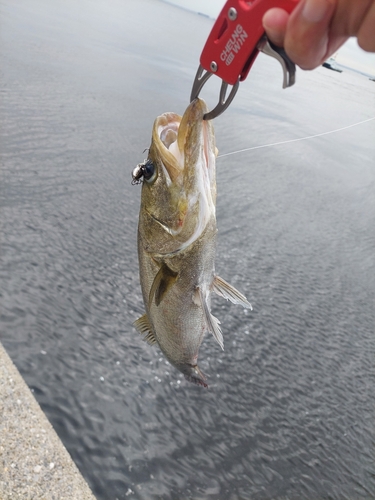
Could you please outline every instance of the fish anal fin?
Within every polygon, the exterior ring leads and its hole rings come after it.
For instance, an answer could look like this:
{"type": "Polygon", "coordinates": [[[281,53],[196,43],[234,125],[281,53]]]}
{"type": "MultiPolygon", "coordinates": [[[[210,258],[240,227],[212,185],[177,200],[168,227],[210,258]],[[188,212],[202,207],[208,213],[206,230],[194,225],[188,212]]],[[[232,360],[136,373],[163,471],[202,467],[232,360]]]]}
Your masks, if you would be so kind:
{"type": "Polygon", "coordinates": [[[246,297],[242,294],[235,288],[219,276],[215,276],[213,283],[213,289],[215,293],[224,298],[230,301],[235,304],[241,305],[245,308],[253,310],[251,304],[247,301],[246,297]]]}
{"type": "Polygon", "coordinates": [[[153,345],[157,342],[154,336],[147,314],[145,313],[133,323],[134,326],[137,330],[143,337],[143,340],[147,342],[148,344],[153,345]]]}
{"type": "Polygon", "coordinates": [[[163,262],[161,266],[155,277],[149,293],[149,304],[151,304],[154,298],[156,306],[159,306],[165,294],[169,288],[173,285],[177,278],[178,273],[172,270],[163,262]]]}
{"type": "Polygon", "coordinates": [[[223,350],[224,350],[223,338],[222,333],[220,326],[220,321],[216,317],[212,315],[210,311],[202,290],[198,288],[201,303],[205,318],[206,324],[208,329],[213,335],[215,339],[223,350]]]}

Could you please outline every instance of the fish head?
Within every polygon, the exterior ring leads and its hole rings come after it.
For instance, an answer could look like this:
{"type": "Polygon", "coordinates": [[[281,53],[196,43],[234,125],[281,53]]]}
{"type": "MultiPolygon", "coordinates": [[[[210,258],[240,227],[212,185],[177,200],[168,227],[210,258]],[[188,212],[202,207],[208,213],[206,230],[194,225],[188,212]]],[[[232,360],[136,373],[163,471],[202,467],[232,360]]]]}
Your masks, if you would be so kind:
{"type": "Polygon", "coordinates": [[[207,120],[203,120],[203,116],[208,110],[204,100],[196,99],[190,103],[182,117],[174,113],[164,113],[155,120],[152,133],[152,141],[147,159],[144,164],[145,173],[142,188],[139,234],[144,250],[151,253],[164,254],[175,253],[187,247],[201,235],[210,219],[215,216],[216,192],[215,167],[216,150],[214,133],[212,123],[207,120]]]}

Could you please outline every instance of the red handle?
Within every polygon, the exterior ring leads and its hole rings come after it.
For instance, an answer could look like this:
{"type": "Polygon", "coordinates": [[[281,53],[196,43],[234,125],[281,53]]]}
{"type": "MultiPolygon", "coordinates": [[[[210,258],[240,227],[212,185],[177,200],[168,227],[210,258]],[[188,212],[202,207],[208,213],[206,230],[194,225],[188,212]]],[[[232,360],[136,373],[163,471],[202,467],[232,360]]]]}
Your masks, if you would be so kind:
{"type": "Polygon", "coordinates": [[[291,13],[300,0],[254,0],[250,1],[238,0],[228,0],[219,15],[206,42],[201,55],[200,62],[204,69],[216,75],[229,84],[234,85],[238,80],[243,81],[246,77],[258,53],[257,44],[264,34],[262,19],[266,11],[274,7],[279,7],[291,13]]]}

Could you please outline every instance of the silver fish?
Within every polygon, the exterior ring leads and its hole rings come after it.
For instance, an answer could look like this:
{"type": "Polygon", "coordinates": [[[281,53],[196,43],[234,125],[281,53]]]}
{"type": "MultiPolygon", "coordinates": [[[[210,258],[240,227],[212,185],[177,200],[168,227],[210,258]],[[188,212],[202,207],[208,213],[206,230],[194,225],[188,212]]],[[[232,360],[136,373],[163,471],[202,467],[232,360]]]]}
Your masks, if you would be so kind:
{"type": "Polygon", "coordinates": [[[208,110],[203,100],[195,99],[187,108],[182,118],[174,113],[164,113],[155,120],[152,133],[152,141],[147,160],[133,170],[133,183],[143,180],[138,231],[138,250],[141,285],[146,312],[133,324],[149,344],[158,344],[167,360],[185,375],[185,379],[207,388],[206,378],[199,368],[197,362],[199,349],[206,331],[211,333],[223,349],[223,339],[219,320],[210,313],[210,296],[213,291],[234,303],[251,309],[251,305],[243,295],[216,274],[214,266],[217,230],[215,213],[216,195],[215,162],[217,152],[213,127],[211,121],[203,120],[203,116],[208,110]]]}

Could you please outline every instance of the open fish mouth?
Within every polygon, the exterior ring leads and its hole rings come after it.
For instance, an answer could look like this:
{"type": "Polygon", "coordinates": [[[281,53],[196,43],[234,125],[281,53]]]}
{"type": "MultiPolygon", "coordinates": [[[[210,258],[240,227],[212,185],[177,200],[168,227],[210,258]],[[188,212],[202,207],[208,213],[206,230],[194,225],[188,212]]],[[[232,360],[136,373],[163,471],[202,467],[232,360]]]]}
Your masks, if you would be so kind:
{"type": "Polygon", "coordinates": [[[200,99],[196,99],[190,103],[182,117],[174,113],[165,113],[156,120],[153,131],[153,138],[168,174],[171,182],[183,181],[183,172],[195,165],[201,166],[204,165],[212,170],[215,163],[215,147],[213,135],[213,130],[211,122],[202,119],[208,109],[204,101],[200,99]]]}

